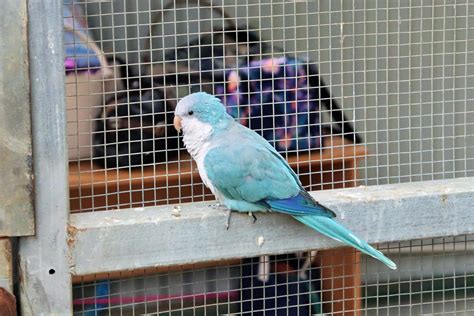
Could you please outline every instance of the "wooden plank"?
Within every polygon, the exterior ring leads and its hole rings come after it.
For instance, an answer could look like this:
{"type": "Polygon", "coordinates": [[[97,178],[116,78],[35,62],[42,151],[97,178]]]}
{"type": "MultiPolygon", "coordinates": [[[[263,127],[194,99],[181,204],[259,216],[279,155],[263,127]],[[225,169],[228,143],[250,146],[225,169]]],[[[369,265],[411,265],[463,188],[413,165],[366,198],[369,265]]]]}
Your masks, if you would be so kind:
{"type": "MultiPolygon", "coordinates": [[[[318,257],[318,265],[321,271],[322,291],[324,306],[324,310],[330,310],[333,315],[356,316],[360,315],[361,301],[360,302],[361,292],[360,259],[360,253],[349,247],[338,248],[320,251],[318,257]]],[[[357,184],[355,160],[346,162],[344,170],[343,179],[344,187],[355,187],[357,184]]]]}
{"type": "MultiPolygon", "coordinates": [[[[167,266],[262,255],[288,253],[313,249],[329,249],[342,245],[319,234],[282,214],[259,214],[256,224],[245,214],[233,214],[230,230],[224,228],[225,216],[223,212],[209,208],[209,203],[182,204],[178,217],[174,211],[174,206],[164,206],[114,211],[72,214],[69,238],[73,261],[72,274],[85,274],[129,270],[150,267],[167,266]],[[256,242],[263,237],[264,243],[256,242]]],[[[311,193],[318,200],[334,210],[340,215],[337,219],[359,236],[371,243],[389,242],[465,234],[474,232],[474,218],[472,214],[474,183],[469,178],[343,189],[311,193]]]]}
{"type": "MultiPolygon", "coordinates": [[[[184,154],[176,161],[149,167],[129,169],[104,169],[94,165],[91,161],[71,162],[69,175],[71,212],[83,210],[101,210],[113,208],[125,208],[149,206],[214,199],[209,190],[204,188],[195,166],[188,155],[184,154]]],[[[354,185],[354,171],[355,161],[364,157],[366,153],[365,147],[346,144],[339,138],[329,140],[323,150],[288,156],[288,160],[291,166],[301,175],[300,179],[304,185],[311,185],[308,189],[312,191],[316,190],[349,187],[354,185]]]]}
{"type": "MultiPolygon", "coordinates": [[[[68,175],[66,132],[66,112],[64,88],[63,11],[63,1],[51,0],[31,1],[21,1],[22,6],[26,2],[28,6],[28,28],[29,68],[30,79],[34,172],[34,199],[36,230],[34,237],[22,237],[19,241],[19,256],[18,271],[20,280],[19,295],[22,315],[72,315],[72,288],[69,267],[70,262],[67,241],[67,226],[69,218],[68,175]]],[[[14,10],[18,10],[18,1],[10,1],[15,4],[14,10]]]]}
{"type": "Polygon", "coordinates": [[[0,140],[0,175],[0,237],[33,235],[35,231],[32,191],[32,153],[28,65],[27,36],[27,20],[26,1],[8,0],[2,3],[2,17],[0,21],[0,27],[2,34],[0,38],[0,140]]]}
{"type": "Polygon", "coordinates": [[[324,310],[333,312],[331,315],[345,316],[354,315],[360,315],[361,301],[360,302],[361,292],[360,259],[360,252],[356,251],[353,248],[345,247],[321,251],[317,258],[318,265],[321,270],[322,292],[324,310]]]}

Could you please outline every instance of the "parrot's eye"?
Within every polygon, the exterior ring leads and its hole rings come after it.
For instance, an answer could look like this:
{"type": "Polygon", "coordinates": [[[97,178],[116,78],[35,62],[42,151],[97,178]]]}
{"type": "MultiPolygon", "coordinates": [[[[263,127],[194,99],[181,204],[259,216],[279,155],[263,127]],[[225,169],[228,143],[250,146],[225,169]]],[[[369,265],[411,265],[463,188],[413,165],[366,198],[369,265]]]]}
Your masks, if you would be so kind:
{"type": "Polygon", "coordinates": [[[188,114],[189,115],[193,115],[195,113],[193,111],[189,111],[188,114]]]}

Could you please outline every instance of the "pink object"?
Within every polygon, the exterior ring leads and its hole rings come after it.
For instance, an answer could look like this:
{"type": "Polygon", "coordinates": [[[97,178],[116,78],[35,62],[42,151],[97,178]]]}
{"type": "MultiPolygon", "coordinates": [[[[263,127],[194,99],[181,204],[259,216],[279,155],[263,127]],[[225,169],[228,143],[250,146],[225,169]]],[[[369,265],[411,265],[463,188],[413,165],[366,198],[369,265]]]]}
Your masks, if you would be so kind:
{"type": "Polygon", "coordinates": [[[74,69],[75,67],[75,62],[73,58],[66,58],[64,62],[64,67],[65,65],[66,70],[69,69],[74,69]]]}

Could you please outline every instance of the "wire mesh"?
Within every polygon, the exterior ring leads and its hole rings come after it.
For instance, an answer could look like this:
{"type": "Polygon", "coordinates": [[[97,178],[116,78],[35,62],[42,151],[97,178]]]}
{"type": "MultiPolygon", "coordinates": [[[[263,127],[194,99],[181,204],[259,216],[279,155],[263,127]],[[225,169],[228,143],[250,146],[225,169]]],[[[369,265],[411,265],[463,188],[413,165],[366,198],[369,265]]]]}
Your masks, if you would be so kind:
{"type": "Polygon", "coordinates": [[[196,174],[196,168],[184,149],[171,125],[174,105],[179,98],[193,91],[204,90],[220,96],[241,122],[266,135],[292,165],[310,190],[350,187],[357,183],[369,185],[474,176],[474,118],[472,78],[474,74],[474,43],[471,30],[474,24],[474,10],[471,1],[292,1],[148,1],[68,1],[64,4],[66,84],[70,165],[71,211],[107,210],[213,199],[196,174]],[[244,90],[261,101],[242,101],[244,90]],[[295,111],[302,103],[306,108],[294,124],[295,111]],[[269,85],[272,98],[266,99],[260,86],[269,85]],[[293,106],[281,107],[276,97],[280,95],[293,106]],[[245,71],[257,77],[243,78],[245,71]],[[306,147],[303,142],[309,139],[314,143],[306,147]],[[294,62],[301,67],[291,72],[294,62]],[[274,71],[266,77],[270,64],[274,71]],[[290,100],[288,95],[293,92],[297,96],[290,100]]]}
{"type": "Polygon", "coordinates": [[[354,251],[343,248],[317,252],[274,256],[174,267],[82,277],[77,277],[74,289],[74,307],[76,316],[91,313],[103,315],[263,315],[264,310],[269,315],[309,315],[313,314],[338,315],[473,315],[474,307],[474,235],[416,240],[379,245],[378,249],[387,254],[397,262],[399,270],[390,271],[371,258],[359,257],[354,251]],[[311,265],[304,265],[308,258],[311,265]]]}
{"type": "MultiPolygon", "coordinates": [[[[71,212],[83,212],[199,201],[214,198],[199,179],[196,168],[172,126],[173,111],[177,100],[193,91],[208,91],[220,97],[237,120],[265,136],[291,164],[308,190],[317,190],[474,176],[474,136],[473,79],[474,43],[471,30],[474,24],[474,11],[472,1],[282,1],[173,0],[167,1],[135,0],[108,1],[64,0],[64,34],[71,212]]],[[[303,314],[400,315],[468,315],[474,313],[472,236],[458,236],[378,245],[400,265],[396,272],[388,272],[372,260],[346,248],[327,250],[310,255],[311,266],[304,268],[308,254],[294,254],[76,277],[74,308],[77,315],[196,315],[237,314],[278,309],[284,314],[303,314]]]]}

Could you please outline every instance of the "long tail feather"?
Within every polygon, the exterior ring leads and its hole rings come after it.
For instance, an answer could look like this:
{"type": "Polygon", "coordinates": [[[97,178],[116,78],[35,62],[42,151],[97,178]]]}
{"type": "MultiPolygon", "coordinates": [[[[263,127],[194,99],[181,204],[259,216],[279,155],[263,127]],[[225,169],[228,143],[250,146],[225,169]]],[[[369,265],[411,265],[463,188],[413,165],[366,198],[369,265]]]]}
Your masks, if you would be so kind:
{"type": "Polygon", "coordinates": [[[360,239],[343,226],[332,219],[327,217],[310,215],[303,215],[301,216],[292,216],[297,220],[323,234],[338,241],[342,242],[351,246],[370,256],[371,256],[385,264],[391,269],[395,270],[397,267],[395,263],[386,257],[379,251],[370,246],[368,243],[360,239]]]}

